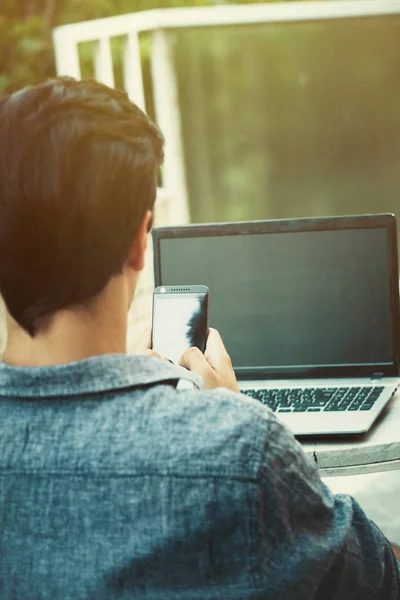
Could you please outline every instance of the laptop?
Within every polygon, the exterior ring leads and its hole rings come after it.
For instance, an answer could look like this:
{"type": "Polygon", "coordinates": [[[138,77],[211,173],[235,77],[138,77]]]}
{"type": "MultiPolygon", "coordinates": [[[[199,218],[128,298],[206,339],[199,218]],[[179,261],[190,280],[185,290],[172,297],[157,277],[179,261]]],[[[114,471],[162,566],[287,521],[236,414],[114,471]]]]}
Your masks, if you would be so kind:
{"type": "Polygon", "coordinates": [[[398,387],[400,336],[396,218],[389,214],[193,225],[153,229],[155,284],[168,286],[202,284],[210,288],[210,325],[219,330],[231,357],[241,391],[268,406],[297,435],[359,434],[368,431],[398,387]]]}

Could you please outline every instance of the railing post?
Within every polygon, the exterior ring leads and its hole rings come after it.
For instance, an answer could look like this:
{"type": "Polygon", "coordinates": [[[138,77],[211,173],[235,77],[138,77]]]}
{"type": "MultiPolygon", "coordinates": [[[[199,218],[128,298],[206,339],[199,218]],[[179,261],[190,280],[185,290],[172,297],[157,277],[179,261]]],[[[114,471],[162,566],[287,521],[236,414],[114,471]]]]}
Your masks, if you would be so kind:
{"type": "Polygon", "coordinates": [[[78,49],[78,44],[69,34],[68,30],[64,30],[63,28],[53,30],[53,43],[57,76],[67,75],[79,80],[81,78],[81,74],[78,49]]]}
{"type": "Polygon", "coordinates": [[[101,37],[96,45],[95,60],[95,76],[96,80],[109,86],[110,87],[114,87],[114,77],[112,57],[110,39],[107,37],[101,37]]]}
{"type": "Polygon", "coordinates": [[[143,77],[141,63],[141,58],[138,32],[129,32],[126,38],[124,46],[123,66],[124,68],[124,87],[131,101],[132,101],[140,108],[145,111],[145,99],[143,77]]]}
{"type": "Polygon", "coordinates": [[[155,106],[157,121],[165,137],[166,142],[165,153],[165,160],[163,172],[163,185],[171,196],[171,213],[173,224],[183,224],[189,222],[189,211],[187,201],[186,175],[184,165],[184,157],[177,85],[167,32],[159,29],[152,32],[152,74],[155,106]]]}

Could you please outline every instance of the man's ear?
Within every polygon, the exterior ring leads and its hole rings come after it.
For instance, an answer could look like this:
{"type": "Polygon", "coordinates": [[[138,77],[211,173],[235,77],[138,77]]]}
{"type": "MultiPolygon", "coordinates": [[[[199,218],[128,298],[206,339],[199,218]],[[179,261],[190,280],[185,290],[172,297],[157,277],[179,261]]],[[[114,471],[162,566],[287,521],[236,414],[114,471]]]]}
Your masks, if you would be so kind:
{"type": "Polygon", "coordinates": [[[148,238],[148,234],[152,226],[153,215],[151,211],[147,211],[143,218],[134,240],[131,245],[128,258],[128,266],[139,273],[144,268],[145,260],[145,255],[147,247],[148,238]]]}

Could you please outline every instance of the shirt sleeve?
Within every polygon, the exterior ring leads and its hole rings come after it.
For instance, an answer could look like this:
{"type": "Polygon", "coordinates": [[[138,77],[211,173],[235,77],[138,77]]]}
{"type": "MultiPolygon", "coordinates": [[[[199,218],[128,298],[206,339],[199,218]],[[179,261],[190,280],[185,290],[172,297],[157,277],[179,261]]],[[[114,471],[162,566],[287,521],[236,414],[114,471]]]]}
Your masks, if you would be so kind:
{"type": "Polygon", "coordinates": [[[273,419],[270,423],[260,469],[261,494],[260,509],[260,524],[266,575],[281,597],[303,598],[321,600],[392,600],[399,598],[400,583],[398,565],[390,544],[375,524],[369,520],[354,498],[346,495],[334,495],[321,480],[315,462],[305,454],[301,446],[292,435],[280,422],[273,419]]]}

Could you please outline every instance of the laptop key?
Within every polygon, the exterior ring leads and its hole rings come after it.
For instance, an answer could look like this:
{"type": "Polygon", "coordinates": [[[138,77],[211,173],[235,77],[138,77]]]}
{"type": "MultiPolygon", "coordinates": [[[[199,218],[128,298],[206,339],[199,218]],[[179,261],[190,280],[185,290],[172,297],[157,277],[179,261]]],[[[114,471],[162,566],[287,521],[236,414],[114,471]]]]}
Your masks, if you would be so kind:
{"type": "Polygon", "coordinates": [[[362,402],[358,401],[353,401],[348,408],[348,410],[358,410],[362,404],[362,402]]]}
{"type": "Polygon", "coordinates": [[[338,405],[329,405],[325,407],[324,411],[345,411],[346,409],[346,407],[345,406],[341,407],[338,405]]]}
{"type": "Polygon", "coordinates": [[[314,407],[325,407],[328,401],[329,400],[317,400],[312,403],[313,408],[314,407]]]}
{"type": "Polygon", "coordinates": [[[246,395],[256,398],[257,396],[257,390],[242,390],[241,392],[246,395]]]}
{"type": "Polygon", "coordinates": [[[336,391],[335,395],[334,393],[334,398],[335,400],[343,398],[346,394],[348,390],[348,388],[338,388],[336,391]]]}
{"type": "Polygon", "coordinates": [[[368,397],[366,401],[361,405],[361,410],[367,410],[371,409],[374,405],[378,397],[373,398],[369,397],[368,397]]]}
{"type": "Polygon", "coordinates": [[[361,390],[357,396],[357,398],[367,398],[370,394],[372,390],[371,388],[369,389],[361,390]]]}
{"type": "Polygon", "coordinates": [[[338,408],[339,408],[347,409],[350,404],[351,404],[352,400],[351,398],[347,398],[347,395],[344,400],[339,403],[338,408]]]}
{"type": "Polygon", "coordinates": [[[373,398],[378,399],[381,394],[384,388],[382,387],[378,388],[373,388],[373,389],[368,397],[368,399],[373,398]]]}
{"type": "Polygon", "coordinates": [[[360,388],[350,388],[347,393],[345,397],[345,400],[349,400],[349,401],[355,398],[359,392],[360,388]]]}
{"type": "Polygon", "coordinates": [[[382,386],[377,386],[373,388],[372,393],[375,393],[380,395],[384,389],[384,387],[382,386]]]}
{"type": "Polygon", "coordinates": [[[370,402],[368,399],[368,401],[362,404],[360,408],[363,410],[368,410],[372,408],[374,406],[375,402],[370,402]]]}
{"type": "Polygon", "coordinates": [[[314,397],[315,401],[324,401],[326,402],[330,400],[334,394],[334,392],[327,392],[327,391],[323,389],[319,389],[315,391],[314,397]]]}

